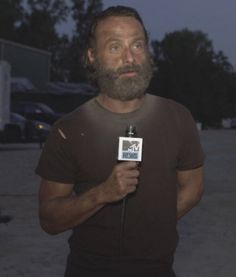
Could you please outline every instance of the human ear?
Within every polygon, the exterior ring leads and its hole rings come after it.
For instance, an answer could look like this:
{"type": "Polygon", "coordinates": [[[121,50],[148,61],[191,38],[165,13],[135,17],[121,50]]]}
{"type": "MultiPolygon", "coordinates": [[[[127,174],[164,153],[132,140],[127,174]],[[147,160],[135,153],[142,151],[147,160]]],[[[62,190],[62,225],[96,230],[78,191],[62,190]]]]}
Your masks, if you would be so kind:
{"type": "Polygon", "coordinates": [[[87,54],[88,60],[90,63],[91,64],[93,64],[95,60],[94,49],[90,48],[87,50],[87,54]]]}

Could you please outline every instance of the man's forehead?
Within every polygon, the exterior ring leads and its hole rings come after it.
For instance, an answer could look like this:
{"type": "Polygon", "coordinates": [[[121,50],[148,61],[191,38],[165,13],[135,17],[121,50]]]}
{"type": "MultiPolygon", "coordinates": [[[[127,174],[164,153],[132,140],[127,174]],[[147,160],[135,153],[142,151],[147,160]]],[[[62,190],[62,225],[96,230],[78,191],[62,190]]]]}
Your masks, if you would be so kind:
{"type": "Polygon", "coordinates": [[[97,38],[103,36],[113,36],[118,38],[123,36],[124,32],[131,35],[132,36],[140,36],[145,37],[143,26],[141,24],[136,18],[129,16],[111,16],[104,19],[98,23],[96,30],[96,36],[97,38]]]}

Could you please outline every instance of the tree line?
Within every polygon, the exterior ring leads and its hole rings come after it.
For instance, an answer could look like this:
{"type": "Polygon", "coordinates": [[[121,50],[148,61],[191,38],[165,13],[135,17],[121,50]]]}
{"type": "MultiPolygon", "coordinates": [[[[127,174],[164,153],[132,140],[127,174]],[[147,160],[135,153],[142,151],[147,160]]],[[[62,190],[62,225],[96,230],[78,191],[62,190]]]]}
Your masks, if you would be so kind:
{"type": "MultiPolygon", "coordinates": [[[[153,40],[150,45],[155,66],[154,75],[148,91],[158,95],[176,100],[189,108],[196,119],[206,126],[218,126],[222,117],[236,117],[236,73],[232,65],[222,51],[216,52],[212,42],[203,31],[193,31],[185,29],[167,33],[162,40],[153,40]]],[[[102,0],[72,0],[68,1],[58,0],[0,0],[0,38],[6,39],[52,52],[51,69],[51,79],[54,81],[87,82],[86,76],[81,57],[85,45],[87,28],[95,14],[103,9],[102,0]],[[66,22],[70,16],[74,23],[74,28],[71,35],[58,33],[58,25],[66,22]]]]}

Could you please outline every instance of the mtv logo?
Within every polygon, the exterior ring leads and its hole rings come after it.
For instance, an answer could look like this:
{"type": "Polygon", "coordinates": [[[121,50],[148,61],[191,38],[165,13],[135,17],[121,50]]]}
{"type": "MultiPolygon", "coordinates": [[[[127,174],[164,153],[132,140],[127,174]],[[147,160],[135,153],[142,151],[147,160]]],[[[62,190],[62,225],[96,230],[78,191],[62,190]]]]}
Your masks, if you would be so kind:
{"type": "Polygon", "coordinates": [[[119,137],[118,157],[118,160],[123,161],[141,161],[142,159],[142,149],[143,139],[141,138],[122,137],[119,137]]]}

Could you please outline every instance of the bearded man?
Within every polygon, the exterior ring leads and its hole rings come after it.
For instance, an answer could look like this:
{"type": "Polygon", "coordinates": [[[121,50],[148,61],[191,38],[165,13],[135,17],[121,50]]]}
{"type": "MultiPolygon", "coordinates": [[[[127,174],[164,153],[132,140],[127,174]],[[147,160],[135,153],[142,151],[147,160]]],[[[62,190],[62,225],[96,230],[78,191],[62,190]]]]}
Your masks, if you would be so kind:
{"type": "Polygon", "coordinates": [[[107,9],[94,18],[88,33],[89,38],[85,62],[91,78],[97,83],[100,91],[98,96],[90,100],[56,123],[44,147],[36,171],[42,178],[39,193],[40,222],[43,229],[50,234],[56,234],[72,228],[72,234],[69,241],[70,249],[65,273],[65,277],[114,277],[118,276],[131,277],[175,277],[172,267],[174,254],[178,238],[176,229],[177,221],[200,201],[203,190],[203,175],[202,170],[204,158],[195,124],[191,115],[187,109],[171,100],[147,94],[146,91],[152,76],[152,61],[148,46],[148,35],[139,14],[130,7],[116,6],[107,9]],[[118,137],[123,136],[128,125],[135,126],[139,137],[143,138],[143,156],[141,166],[134,161],[117,162],[118,137]],[[126,199],[125,217],[123,217],[124,209],[124,199],[126,199]]]}

